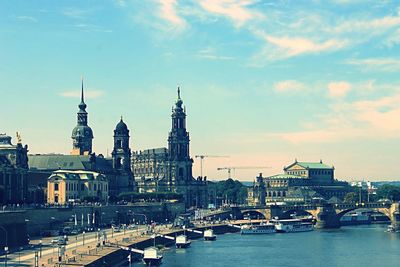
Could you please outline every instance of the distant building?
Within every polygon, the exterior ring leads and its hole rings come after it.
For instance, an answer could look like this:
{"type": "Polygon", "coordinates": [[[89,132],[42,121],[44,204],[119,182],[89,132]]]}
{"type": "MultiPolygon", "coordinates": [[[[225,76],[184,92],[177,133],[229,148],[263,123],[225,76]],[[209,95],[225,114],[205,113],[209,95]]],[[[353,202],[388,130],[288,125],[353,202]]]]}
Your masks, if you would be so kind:
{"type": "MultiPolygon", "coordinates": [[[[265,185],[265,202],[309,202],[318,199],[330,200],[332,197],[336,198],[343,199],[349,188],[347,183],[335,181],[334,176],[334,167],[324,164],[322,161],[318,162],[300,162],[296,161],[287,167],[284,168],[284,173],[263,178],[265,185]]],[[[258,203],[262,201],[259,194],[255,197],[254,190],[250,189],[248,194],[249,200],[248,199],[249,204],[258,203]]],[[[258,176],[256,180],[260,180],[258,176]]]]}
{"type": "Polygon", "coordinates": [[[86,200],[100,202],[106,202],[108,198],[108,179],[103,175],[95,172],[81,171],[72,171],[60,170],[52,173],[48,179],[47,192],[47,203],[52,204],[66,204],[78,201],[82,201],[86,200]]]}
{"type": "Polygon", "coordinates": [[[158,148],[135,152],[132,159],[132,167],[139,192],[154,192],[158,191],[179,193],[183,195],[187,206],[192,206],[203,207],[207,206],[209,199],[207,188],[207,182],[202,178],[194,179],[192,172],[193,159],[190,156],[189,145],[190,139],[186,127],[186,112],[180,95],[180,91],[178,87],[178,98],[172,110],[172,128],[168,137],[168,148],[158,148]]]}
{"type": "Polygon", "coordinates": [[[262,172],[256,179],[254,182],[252,187],[248,188],[248,204],[252,206],[265,205],[266,190],[264,180],[262,176],[262,172]]]}
{"type": "Polygon", "coordinates": [[[28,159],[27,155],[28,149],[27,145],[23,146],[19,134],[17,133],[18,140],[17,145],[13,145],[11,141],[11,137],[4,134],[0,134],[0,204],[21,204],[25,202],[28,194],[27,176],[28,166],[28,159]]]}
{"type": "MultiPolygon", "coordinates": [[[[106,177],[109,183],[109,188],[108,192],[111,197],[116,196],[120,193],[135,190],[135,185],[132,171],[131,170],[131,150],[129,146],[130,137],[128,128],[121,117],[115,128],[113,137],[114,141],[114,147],[110,158],[106,158],[102,154],[96,155],[92,150],[93,131],[88,125],[88,115],[86,111],[87,106],[84,101],[83,83],[82,82],[81,101],[79,107],[77,125],[72,131],[73,147],[71,155],[53,154],[43,154],[29,155],[29,176],[30,188],[40,189],[43,196],[47,195],[47,179],[53,172],[58,170],[75,171],[90,171],[102,174],[106,177]]],[[[36,192],[31,198],[29,202],[40,203],[46,198],[40,198],[36,192]]]]}
{"type": "Polygon", "coordinates": [[[133,170],[134,176],[138,178],[137,182],[143,185],[143,186],[139,186],[139,189],[147,192],[154,191],[156,187],[152,187],[144,190],[143,187],[145,183],[146,184],[152,183],[154,181],[162,179],[167,177],[168,169],[168,152],[167,148],[157,148],[153,149],[149,149],[141,151],[137,151],[132,154],[133,170]],[[141,181],[145,179],[147,181],[141,181]]]}

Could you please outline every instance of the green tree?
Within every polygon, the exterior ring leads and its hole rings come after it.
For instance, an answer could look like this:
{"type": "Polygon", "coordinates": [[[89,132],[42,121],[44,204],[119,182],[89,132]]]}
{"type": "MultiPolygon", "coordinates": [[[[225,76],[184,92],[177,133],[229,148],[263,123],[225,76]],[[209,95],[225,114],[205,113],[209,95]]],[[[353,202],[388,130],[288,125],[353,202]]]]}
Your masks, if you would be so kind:
{"type": "Polygon", "coordinates": [[[384,185],[378,188],[377,193],[378,198],[381,199],[389,199],[393,201],[400,201],[400,187],[398,186],[387,184],[384,185]]]}
{"type": "Polygon", "coordinates": [[[245,186],[240,182],[236,180],[229,178],[228,180],[216,182],[215,187],[216,185],[216,191],[217,197],[221,198],[228,201],[228,202],[238,204],[242,204],[246,202],[247,194],[247,187],[245,186]]]}
{"type": "Polygon", "coordinates": [[[344,198],[344,202],[347,203],[351,203],[358,202],[359,200],[359,194],[358,194],[354,192],[350,192],[346,194],[344,198]]]}

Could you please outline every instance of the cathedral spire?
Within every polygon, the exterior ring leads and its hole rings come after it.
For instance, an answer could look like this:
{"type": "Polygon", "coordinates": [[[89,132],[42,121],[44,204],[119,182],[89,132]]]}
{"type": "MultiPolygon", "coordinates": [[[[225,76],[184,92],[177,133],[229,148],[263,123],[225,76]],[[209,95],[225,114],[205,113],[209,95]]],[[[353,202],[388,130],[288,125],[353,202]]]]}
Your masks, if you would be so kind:
{"type": "Polygon", "coordinates": [[[183,102],[180,96],[180,88],[179,85],[177,90],[178,98],[176,102],[176,107],[177,109],[181,109],[183,102]]]}
{"type": "Polygon", "coordinates": [[[81,103],[79,104],[79,108],[81,111],[85,111],[85,110],[87,106],[84,101],[84,90],[83,79],[83,75],[81,78],[81,103]]]}

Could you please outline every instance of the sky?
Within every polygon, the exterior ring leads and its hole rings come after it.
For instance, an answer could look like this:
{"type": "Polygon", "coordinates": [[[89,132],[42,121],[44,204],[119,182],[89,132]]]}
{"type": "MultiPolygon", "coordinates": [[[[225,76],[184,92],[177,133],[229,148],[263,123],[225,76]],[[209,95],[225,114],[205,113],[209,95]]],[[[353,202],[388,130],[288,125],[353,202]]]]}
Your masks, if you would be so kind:
{"type": "Polygon", "coordinates": [[[400,1],[352,0],[189,0],[27,1],[1,0],[0,5],[0,93],[1,97],[0,132],[15,136],[15,132],[20,132],[31,153],[69,153],[72,147],[71,132],[76,124],[81,76],[84,80],[90,125],[94,132],[94,150],[97,154],[111,152],[113,131],[121,115],[131,131],[131,149],[136,150],[167,146],[171,109],[176,99],[176,88],[180,85],[182,98],[187,111],[187,124],[191,140],[191,154],[194,159],[194,176],[200,175],[199,160],[193,157],[198,154],[228,156],[205,159],[203,172],[211,179],[227,179],[227,171],[217,171],[217,167],[258,167],[253,169],[238,169],[233,173],[236,179],[251,181],[261,172],[265,176],[282,173],[282,169],[295,161],[321,161],[335,167],[335,178],[342,180],[399,180],[400,136],[400,1]]]}

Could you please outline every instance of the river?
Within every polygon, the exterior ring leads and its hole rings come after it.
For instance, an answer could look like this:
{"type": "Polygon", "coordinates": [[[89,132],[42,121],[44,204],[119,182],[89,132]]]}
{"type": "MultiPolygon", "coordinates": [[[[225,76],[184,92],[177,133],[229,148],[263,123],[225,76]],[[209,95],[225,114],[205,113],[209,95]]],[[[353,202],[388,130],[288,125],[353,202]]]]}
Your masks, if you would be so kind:
{"type": "MultiPolygon", "coordinates": [[[[316,230],[311,232],[263,235],[249,235],[231,234],[219,235],[216,241],[193,240],[191,248],[185,249],[169,249],[164,252],[163,267],[201,267],[236,266],[278,266],[282,267],[319,266],[328,267],[343,266],[358,267],[381,266],[385,267],[394,266],[400,266],[400,234],[385,232],[387,225],[370,225],[366,226],[350,226],[335,230],[316,230]]],[[[136,262],[134,266],[143,265],[136,262]]]]}

